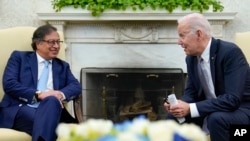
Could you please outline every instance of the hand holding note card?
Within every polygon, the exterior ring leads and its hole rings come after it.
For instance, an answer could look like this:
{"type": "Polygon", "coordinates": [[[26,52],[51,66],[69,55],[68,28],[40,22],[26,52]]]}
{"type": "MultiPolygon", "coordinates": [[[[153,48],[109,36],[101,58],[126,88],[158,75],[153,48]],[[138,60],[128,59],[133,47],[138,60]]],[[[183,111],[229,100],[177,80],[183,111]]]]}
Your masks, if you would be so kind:
{"type": "MultiPolygon", "coordinates": [[[[179,104],[178,103],[177,99],[175,95],[176,94],[172,94],[168,95],[168,101],[170,104],[171,105],[179,104]]],[[[185,118],[177,118],[177,119],[179,123],[183,123],[185,120],[185,118]]]]}

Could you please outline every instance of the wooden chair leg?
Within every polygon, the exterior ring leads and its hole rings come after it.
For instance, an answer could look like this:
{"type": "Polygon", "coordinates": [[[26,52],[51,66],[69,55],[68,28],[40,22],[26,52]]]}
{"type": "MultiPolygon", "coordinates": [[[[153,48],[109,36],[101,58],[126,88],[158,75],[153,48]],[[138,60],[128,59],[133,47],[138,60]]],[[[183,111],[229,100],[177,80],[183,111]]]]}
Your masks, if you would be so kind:
{"type": "Polygon", "coordinates": [[[79,96],[73,100],[73,103],[74,107],[73,105],[74,111],[75,116],[78,121],[78,123],[83,122],[83,118],[82,103],[82,95],[79,96]]]}

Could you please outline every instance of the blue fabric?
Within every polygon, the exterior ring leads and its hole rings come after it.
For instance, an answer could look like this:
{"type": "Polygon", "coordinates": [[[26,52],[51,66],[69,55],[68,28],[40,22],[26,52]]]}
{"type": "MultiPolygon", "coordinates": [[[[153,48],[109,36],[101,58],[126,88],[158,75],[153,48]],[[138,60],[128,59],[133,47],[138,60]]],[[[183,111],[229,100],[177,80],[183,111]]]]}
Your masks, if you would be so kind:
{"type": "Polygon", "coordinates": [[[38,90],[42,91],[43,92],[46,90],[47,86],[48,79],[49,73],[49,61],[45,60],[44,62],[44,66],[43,71],[38,82],[37,89],[38,90]]]}
{"type": "Polygon", "coordinates": [[[173,141],[191,141],[187,139],[177,133],[174,133],[173,141]]]}
{"type": "MultiPolygon", "coordinates": [[[[42,63],[44,63],[44,67],[41,75],[37,85],[37,90],[44,92],[46,90],[47,86],[48,79],[49,73],[49,61],[46,60],[42,63]]],[[[33,104],[28,104],[28,106],[36,108],[39,106],[39,102],[37,102],[33,104]]]]}

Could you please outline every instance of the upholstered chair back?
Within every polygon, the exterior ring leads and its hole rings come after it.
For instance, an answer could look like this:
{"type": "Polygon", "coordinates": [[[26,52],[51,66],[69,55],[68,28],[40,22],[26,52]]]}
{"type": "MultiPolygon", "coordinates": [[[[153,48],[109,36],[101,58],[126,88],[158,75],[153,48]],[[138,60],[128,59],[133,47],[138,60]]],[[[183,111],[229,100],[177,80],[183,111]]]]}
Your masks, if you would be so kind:
{"type": "Polygon", "coordinates": [[[249,64],[250,64],[250,31],[246,32],[236,33],[234,38],[235,42],[242,50],[246,57],[249,64]]]}

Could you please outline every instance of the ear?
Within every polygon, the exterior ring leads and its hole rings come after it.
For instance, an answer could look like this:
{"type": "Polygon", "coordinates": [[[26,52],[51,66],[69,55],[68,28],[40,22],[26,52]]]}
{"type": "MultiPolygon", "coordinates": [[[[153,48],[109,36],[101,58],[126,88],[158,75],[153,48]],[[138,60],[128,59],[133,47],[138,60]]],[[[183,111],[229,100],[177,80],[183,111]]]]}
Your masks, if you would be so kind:
{"type": "Polygon", "coordinates": [[[202,31],[198,29],[196,32],[197,36],[200,38],[203,36],[203,32],[202,31]]]}
{"type": "Polygon", "coordinates": [[[200,42],[202,40],[206,37],[203,36],[205,35],[203,31],[198,29],[196,32],[197,38],[200,42]]]}

